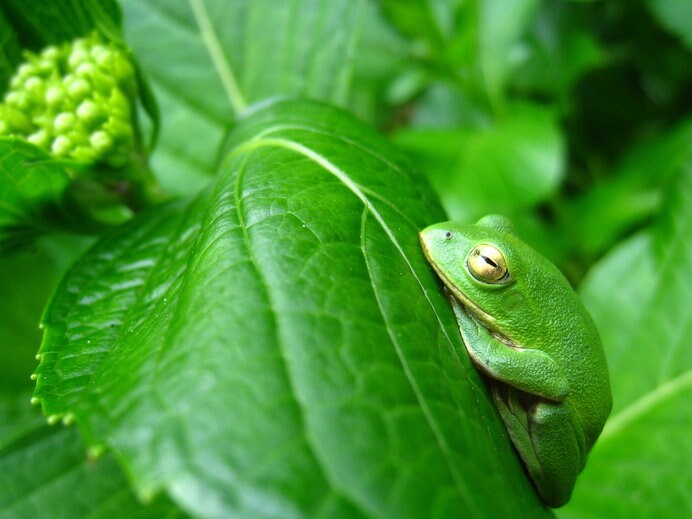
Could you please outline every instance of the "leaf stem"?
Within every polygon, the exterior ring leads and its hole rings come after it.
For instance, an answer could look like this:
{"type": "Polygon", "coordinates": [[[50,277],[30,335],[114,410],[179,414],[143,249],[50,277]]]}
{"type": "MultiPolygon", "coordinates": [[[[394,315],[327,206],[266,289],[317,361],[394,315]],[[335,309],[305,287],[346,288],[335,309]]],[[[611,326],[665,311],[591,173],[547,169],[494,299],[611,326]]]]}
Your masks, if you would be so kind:
{"type": "Polygon", "coordinates": [[[689,370],[657,387],[656,390],[637,400],[628,406],[622,411],[612,417],[606,424],[599,440],[601,444],[615,436],[632,422],[654,408],[658,404],[666,399],[676,395],[692,385],[692,370],[689,370]]]}
{"type": "Polygon", "coordinates": [[[246,102],[240,90],[234,74],[216,33],[210,19],[203,0],[188,0],[197,24],[200,30],[201,35],[220,78],[227,96],[236,114],[246,108],[246,102]]]}

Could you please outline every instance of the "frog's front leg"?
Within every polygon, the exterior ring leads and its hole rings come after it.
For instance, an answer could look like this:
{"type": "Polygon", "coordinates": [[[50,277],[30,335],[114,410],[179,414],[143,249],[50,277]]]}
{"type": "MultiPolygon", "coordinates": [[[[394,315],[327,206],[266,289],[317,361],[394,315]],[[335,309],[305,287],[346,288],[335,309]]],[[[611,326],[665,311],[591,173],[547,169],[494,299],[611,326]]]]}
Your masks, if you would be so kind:
{"type": "Polygon", "coordinates": [[[551,507],[560,507],[569,500],[577,476],[582,469],[586,455],[585,440],[583,432],[567,402],[560,403],[537,401],[527,408],[520,400],[516,390],[496,384],[492,388],[494,401],[501,415],[516,449],[520,455],[543,501],[551,507]]]}
{"type": "Polygon", "coordinates": [[[505,344],[492,335],[490,331],[469,315],[456,298],[450,294],[450,300],[467,350],[473,361],[488,376],[528,393],[550,400],[559,402],[565,399],[569,391],[569,382],[560,368],[548,354],[540,350],[522,348],[517,350],[505,344]]]}

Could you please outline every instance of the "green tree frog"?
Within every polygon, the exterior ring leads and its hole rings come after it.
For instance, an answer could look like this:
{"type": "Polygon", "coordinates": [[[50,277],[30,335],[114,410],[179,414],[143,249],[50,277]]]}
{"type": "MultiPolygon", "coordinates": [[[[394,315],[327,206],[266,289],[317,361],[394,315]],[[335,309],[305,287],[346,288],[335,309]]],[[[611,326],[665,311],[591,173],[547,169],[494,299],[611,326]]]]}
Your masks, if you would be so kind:
{"type": "Polygon", "coordinates": [[[494,402],[542,500],[551,507],[560,507],[569,500],[577,477],[611,410],[612,400],[605,355],[595,325],[563,274],[549,261],[517,237],[509,220],[497,215],[488,215],[475,224],[443,223],[430,226],[419,234],[425,256],[447,289],[465,346],[475,366],[487,376],[494,402]]]}

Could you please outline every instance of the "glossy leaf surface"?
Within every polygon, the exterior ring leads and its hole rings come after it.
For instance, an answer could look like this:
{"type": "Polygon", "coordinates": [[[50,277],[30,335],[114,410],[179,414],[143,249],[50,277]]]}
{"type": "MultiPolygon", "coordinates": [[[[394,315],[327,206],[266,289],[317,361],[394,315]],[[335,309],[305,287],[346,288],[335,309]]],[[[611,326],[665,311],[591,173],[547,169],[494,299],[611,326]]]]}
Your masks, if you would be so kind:
{"type": "Polygon", "coordinates": [[[304,102],[290,101],[267,104],[244,117],[228,143],[228,153],[214,185],[189,205],[174,204],[152,210],[100,241],[68,274],[45,314],[46,329],[36,393],[48,415],[75,417],[91,444],[114,448],[145,495],[164,488],[180,506],[199,517],[447,517],[456,515],[520,517],[545,513],[525,475],[484,386],[464,351],[450,308],[419,249],[417,231],[444,216],[421,178],[410,173],[390,146],[370,130],[338,110],[304,102]]]}

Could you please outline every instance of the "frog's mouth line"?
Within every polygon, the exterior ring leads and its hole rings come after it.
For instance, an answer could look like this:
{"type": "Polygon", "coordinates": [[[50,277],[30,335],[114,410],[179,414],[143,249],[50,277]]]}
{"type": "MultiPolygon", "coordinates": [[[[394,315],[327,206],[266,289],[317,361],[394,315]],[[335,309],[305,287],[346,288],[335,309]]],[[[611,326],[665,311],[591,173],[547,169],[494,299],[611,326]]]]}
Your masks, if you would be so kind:
{"type": "MultiPolygon", "coordinates": [[[[489,314],[483,310],[474,303],[466,296],[454,286],[445,273],[440,270],[433,262],[429,262],[429,263],[442,281],[445,286],[464,307],[469,309],[471,314],[482,322],[482,324],[492,331],[492,330],[496,329],[496,320],[489,314]]],[[[428,252],[424,244],[423,249],[427,258],[428,256],[428,252]]]]}
{"type": "Polygon", "coordinates": [[[472,302],[462,293],[455,289],[449,288],[445,282],[445,288],[448,294],[450,294],[460,303],[464,310],[468,312],[469,317],[474,320],[489,331],[493,337],[505,345],[516,350],[521,350],[522,348],[496,328],[489,325],[487,321],[494,323],[498,322],[494,318],[485,312],[472,302]]]}
{"type": "MultiPolygon", "coordinates": [[[[452,294],[468,312],[470,316],[479,322],[484,327],[498,340],[507,346],[516,349],[521,349],[521,347],[515,343],[508,337],[500,332],[495,318],[483,310],[458,289],[454,287],[448,277],[434,263],[429,261],[429,263],[442,281],[447,291],[452,294]]],[[[422,239],[423,245],[423,251],[428,258],[428,251],[422,239]]]]}

